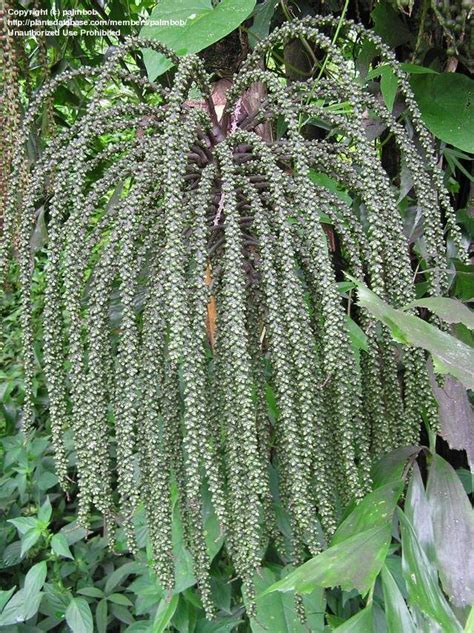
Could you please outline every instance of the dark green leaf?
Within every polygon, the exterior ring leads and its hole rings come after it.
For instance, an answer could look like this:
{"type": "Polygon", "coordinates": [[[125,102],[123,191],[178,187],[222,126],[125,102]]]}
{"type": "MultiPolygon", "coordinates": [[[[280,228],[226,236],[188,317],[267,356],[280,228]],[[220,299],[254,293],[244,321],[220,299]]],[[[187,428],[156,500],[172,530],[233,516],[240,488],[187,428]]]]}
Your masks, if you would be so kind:
{"type": "Polygon", "coordinates": [[[374,629],[373,622],[373,614],[372,607],[370,605],[333,630],[342,633],[373,633],[374,629]]]}
{"type": "Polygon", "coordinates": [[[79,597],[77,598],[73,598],[66,610],[65,617],[66,621],[73,633],[93,633],[93,620],[91,611],[89,605],[85,599],[79,597]]]}
{"type": "Polygon", "coordinates": [[[268,36],[270,27],[270,24],[276,8],[278,5],[278,0],[263,0],[265,1],[257,5],[254,14],[252,26],[248,30],[249,43],[252,48],[261,40],[268,36]]]}
{"type": "Polygon", "coordinates": [[[424,122],[433,134],[442,140],[455,146],[464,151],[474,152],[474,119],[472,106],[474,98],[474,81],[465,75],[458,73],[442,73],[436,75],[432,74],[411,76],[410,82],[424,122]]]}
{"type": "Polygon", "coordinates": [[[96,625],[98,633],[106,633],[107,628],[108,614],[108,608],[106,599],[101,599],[97,605],[95,615],[96,625]]]}
{"type": "Polygon", "coordinates": [[[380,86],[383,98],[385,105],[390,112],[392,112],[398,87],[398,80],[396,76],[391,68],[387,66],[382,70],[380,86]]]}
{"type": "Polygon", "coordinates": [[[124,606],[132,606],[133,608],[133,603],[125,595],[117,593],[114,593],[107,596],[107,600],[108,600],[116,604],[118,604],[124,606]]]}
{"type": "Polygon", "coordinates": [[[474,604],[474,512],[460,481],[453,468],[443,459],[438,455],[434,455],[430,469],[427,487],[427,496],[431,511],[435,546],[435,553],[441,580],[444,589],[453,604],[462,607],[474,604]]]}

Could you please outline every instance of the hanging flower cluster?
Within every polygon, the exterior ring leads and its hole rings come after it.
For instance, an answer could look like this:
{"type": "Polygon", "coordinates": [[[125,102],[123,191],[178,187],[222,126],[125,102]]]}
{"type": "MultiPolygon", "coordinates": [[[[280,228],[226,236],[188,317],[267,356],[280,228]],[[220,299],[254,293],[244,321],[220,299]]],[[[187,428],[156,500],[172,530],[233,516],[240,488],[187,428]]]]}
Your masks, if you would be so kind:
{"type": "Polygon", "coordinates": [[[422,415],[433,415],[423,354],[416,349],[405,351],[402,370],[388,332],[352,307],[352,314],[367,335],[367,348],[358,359],[351,346],[345,301],[336,283],[342,279],[328,243],[327,225],[340,245],[344,268],[396,307],[414,300],[413,273],[397,200],[376,148],[364,132],[368,112],[382,120],[395,138],[405,167],[410,172],[423,223],[429,289],[438,295],[447,289],[446,256],[443,221],[461,251],[459,234],[432,148],[407,80],[392,54],[373,33],[347,21],[346,36],[370,40],[396,77],[418,141],[354,75],[354,70],[330,38],[337,21],[325,16],[286,24],[257,46],[244,63],[227,96],[226,114],[219,125],[210,96],[210,80],[196,55],[180,59],[156,42],[131,39],[112,53],[102,67],[67,71],[42,88],[25,116],[17,144],[5,219],[3,270],[13,234],[19,232],[25,384],[24,428],[32,426],[33,333],[30,307],[32,268],[30,238],[39,201],[47,207],[48,231],[44,320],[44,366],[49,392],[49,411],[59,479],[66,488],[69,473],[63,434],[72,430],[76,450],[80,519],[84,524],[93,505],[102,513],[112,536],[115,524],[123,525],[134,550],[133,514],[140,503],[145,506],[156,571],[164,588],[173,587],[172,516],[176,497],[205,609],[212,612],[203,511],[203,490],[208,489],[230,557],[251,601],[254,576],[269,539],[282,548],[275,512],[276,501],[290,517],[293,560],[318,552],[336,527],[336,508],[352,497],[360,498],[370,487],[370,462],[384,451],[417,441],[422,415]],[[93,80],[94,92],[84,116],[52,138],[38,162],[28,169],[25,151],[29,126],[57,88],[77,75],[93,80]],[[330,76],[286,86],[273,71],[261,69],[261,61],[270,50],[300,36],[330,57],[330,76]],[[145,46],[163,52],[178,66],[172,88],[166,89],[129,70],[122,62],[133,49],[145,46]],[[267,93],[256,112],[242,114],[242,95],[258,83],[267,93]],[[351,195],[352,206],[311,177],[324,172],[351,195]],[[324,138],[308,141],[300,132],[306,121],[318,119],[328,131],[324,138]],[[261,137],[262,126],[275,129],[277,121],[286,131],[278,141],[261,137]],[[116,102],[109,90],[112,80],[128,87],[116,102]],[[209,106],[206,110],[191,106],[197,88],[209,106]],[[270,480],[278,472],[278,500],[270,480]],[[270,416],[267,401],[270,394],[276,403],[270,416]]]}

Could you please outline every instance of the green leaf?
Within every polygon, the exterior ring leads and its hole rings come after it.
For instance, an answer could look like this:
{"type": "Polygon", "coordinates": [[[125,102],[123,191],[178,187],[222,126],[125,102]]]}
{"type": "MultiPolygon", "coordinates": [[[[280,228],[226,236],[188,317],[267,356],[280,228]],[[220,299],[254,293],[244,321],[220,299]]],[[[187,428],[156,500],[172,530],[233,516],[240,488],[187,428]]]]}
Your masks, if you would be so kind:
{"type": "Polygon", "coordinates": [[[393,514],[404,487],[403,481],[393,481],[379,488],[365,496],[362,500],[338,528],[331,543],[331,546],[338,544],[349,538],[365,531],[376,527],[391,526],[393,514]]]}
{"type": "Polygon", "coordinates": [[[42,535],[42,530],[37,527],[30,530],[24,534],[21,540],[21,556],[23,557],[25,553],[27,553],[36,543],[42,535]]]}
{"type": "Polygon", "coordinates": [[[427,486],[427,498],[430,506],[434,538],[434,549],[443,588],[453,604],[459,607],[464,607],[474,603],[474,513],[468,498],[456,473],[450,465],[438,455],[433,455],[427,486]]]}
{"type": "Polygon", "coordinates": [[[426,308],[438,316],[443,320],[449,323],[462,323],[470,329],[474,329],[474,312],[469,309],[464,303],[455,299],[444,297],[429,297],[413,301],[408,307],[416,306],[426,308]]]}
{"type": "Polygon", "coordinates": [[[347,539],[331,547],[302,565],[284,579],[278,582],[264,592],[265,594],[274,591],[296,591],[302,593],[308,593],[318,586],[327,587],[339,586],[344,590],[349,591],[356,588],[361,594],[366,593],[372,586],[383,564],[388,551],[391,538],[391,526],[385,526],[370,529],[347,539]]]}
{"type": "Polygon", "coordinates": [[[392,112],[398,87],[398,80],[392,69],[387,66],[382,69],[381,75],[381,79],[380,86],[384,102],[389,112],[392,112]]]}
{"type": "Polygon", "coordinates": [[[385,609],[385,613],[388,633],[400,633],[401,630],[404,633],[418,633],[415,625],[398,586],[387,567],[385,565],[382,570],[382,581],[385,609]]]}
{"type": "Polygon", "coordinates": [[[461,628],[446,600],[438,584],[437,574],[419,543],[409,520],[402,511],[398,510],[400,522],[402,541],[402,569],[407,588],[409,603],[417,607],[436,622],[442,629],[444,633],[460,633],[461,628]]]}
{"type": "Polygon", "coordinates": [[[396,449],[385,455],[377,462],[374,465],[372,469],[372,476],[374,488],[380,487],[392,481],[400,480],[406,468],[408,460],[418,454],[420,450],[420,446],[409,446],[396,449]]]}
{"type": "Polygon", "coordinates": [[[430,561],[434,561],[434,541],[432,523],[429,505],[418,465],[415,461],[413,465],[412,475],[409,483],[404,507],[404,511],[413,528],[419,543],[427,555],[430,561]]]}
{"type": "Polygon", "coordinates": [[[7,590],[0,590],[0,612],[2,611],[5,605],[14,593],[16,586],[15,586],[7,590]]]}
{"type": "Polygon", "coordinates": [[[309,175],[310,180],[316,185],[324,188],[338,196],[343,202],[349,206],[353,205],[352,204],[352,199],[349,195],[344,189],[339,182],[322,172],[318,172],[314,170],[310,170],[309,175]]]}
{"type": "Polygon", "coordinates": [[[368,606],[352,617],[341,625],[334,629],[334,632],[345,633],[373,633],[374,629],[372,606],[368,606]]]}
{"type": "Polygon", "coordinates": [[[349,335],[353,349],[357,350],[361,350],[368,351],[368,341],[366,335],[360,327],[350,316],[346,314],[345,317],[349,335]]]}
{"type": "Polygon", "coordinates": [[[30,569],[26,575],[24,585],[24,591],[30,598],[39,593],[43,586],[46,579],[47,571],[47,564],[45,560],[41,562],[36,564],[30,569]]]}
{"type": "Polygon", "coordinates": [[[38,518],[43,524],[48,525],[52,512],[52,507],[48,496],[47,496],[44,503],[39,509],[38,514],[38,518]]]}
{"type": "Polygon", "coordinates": [[[66,610],[65,617],[66,621],[73,633],[93,633],[93,618],[88,602],[83,598],[79,597],[77,598],[73,598],[66,610]]]}
{"type": "Polygon", "coordinates": [[[64,558],[75,559],[71,552],[66,538],[63,534],[59,533],[52,536],[51,543],[51,547],[55,554],[59,556],[66,557],[64,558]]]}
{"type": "Polygon", "coordinates": [[[112,593],[115,588],[128,576],[131,574],[135,574],[143,572],[144,567],[142,563],[136,562],[129,562],[122,565],[112,572],[107,579],[105,587],[105,593],[107,594],[112,593]]]}
{"type": "Polygon", "coordinates": [[[417,317],[391,307],[382,300],[362,283],[357,282],[359,303],[369,311],[389,328],[393,337],[397,340],[405,344],[424,348],[432,354],[434,362],[440,372],[449,373],[460,380],[466,387],[474,389],[474,350],[459,340],[417,317]]]}
{"type": "Polygon", "coordinates": [[[39,523],[37,519],[33,517],[21,517],[13,519],[8,519],[8,522],[14,525],[18,531],[20,535],[24,535],[28,531],[38,526],[39,523]]]}
{"type": "MultiPolygon", "coordinates": [[[[307,617],[307,625],[302,624],[296,609],[294,594],[275,592],[265,594],[265,590],[275,583],[280,577],[278,570],[273,570],[266,567],[254,576],[256,594],[257,593],[255,617],[250,619],[251,633],[267,633],[272,630],[281,633],[306,633],[310,626],[313,633],[324,633],[324,594],[322,588],[317,588],[313,593],[302,597],[307,617]]],[[[288,570],[282,570],[283,577],[288,570]]]]}
{"type": "Polygon", "coordinates": [[[254,48],[256,44],[268,36],[270,28],[270,24],[279,0],[263,0],[265,1],[257,5],[254,14],[252,26],[248,30],[249,45],[254,48]]]}
{"type": "Polygon", "coordinates": [[[474,118],[472,106],[474,99],[474,81],[465,75],[458,73],[441,73],[436,75],[432,74],[412,76],[410,82],[424,122],[432,133],[440,139],[455,146],[464,151],[474,153],[474,118]]]}
{"type": "MultiPolygon", "coordinates": [[[[139,33],[142,37],[154,39],[167,46],[181,56],[201,51],[224,37],[240,26],[243,21],[249,17],[255,6],[255,0],[241,0],[237,3],[233,0],[223,0],[214,7],[211,0],[160,0],[152,12],[149,19],[168,21],[165,26],[156,25],[144,26],[139,33]]],[[[172,63],[162,54],[146,49],[144,53],[144,60],[148,75],[151,81],[171,67],[172,63]]]]}
{"type": "Polygon", "coordinates": [[[133,608],[133,603],[125,595],[118,593],[114,593],[107,596],[107,600],[108,600],[116,604],[118,604],[124,606],[132,606],[133,608]]]}
{"type": "Polygon", "coordinates": [[[152,627],[152,633],[163,633],[168,626],[176,610],[180,596],[176,594],[169,599],[163,599],[159,604],[152,627]]]}
{"type": "Polygon", "coordinates": [[[106,599],[101,599],[97,605],[95,615],[96,625],[98,633],[106,633],[107,628],[108,614],[108,607],[106,599]]]}
{"type": "Polygon", "coordinates": [[[91,587],[84,587],[76,590],[76,592],[82,595],[95,598],[103,598],[104,596],[104,592],[100,589],[97,587],[89,586],[91,587]]]}
{"type": "Polygon", "coordinates": [[[388,3],[380,2],[375,5],[371,14],[374,24],[374,31],[388,44],[393,48],[411,41],[413,37],[406,25],[400,18],[396,11],[388,3]]]}
{"type": "Polygon", "coordinates": [[[474,606],[472,606],[464,628],[464,633],[474,633],[474,606]]]}

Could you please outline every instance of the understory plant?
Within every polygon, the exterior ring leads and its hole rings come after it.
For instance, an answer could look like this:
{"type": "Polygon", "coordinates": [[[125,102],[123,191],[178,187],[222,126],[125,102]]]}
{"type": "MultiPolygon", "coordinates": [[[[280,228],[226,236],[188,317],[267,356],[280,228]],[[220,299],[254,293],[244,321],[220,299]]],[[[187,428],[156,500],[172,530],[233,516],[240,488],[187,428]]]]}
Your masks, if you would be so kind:
{"type": "Polygon", "coordinates": [[[423,225],[423,270],[428,295],[444,295],[448,288],[446,236],[462,261],[464,247],[429,134],[423,125],[407,76],[393,54],[376,35],[349,21],[320,16],[285,24],[253,49],[229,88],[222,117],[213,104],[210,77],[197,55],[180,58],[156,41],[131,38],[111,52],[103,66],[63,72],[37,92],[18,132],[4,217],[2,272],[6,272],[12,243],[19,253],[24,379],[23,431],[28,437],[34,429],[33,385],[37,371],[31,306],[35,266],[45,266],[42,350],[57,477],[67,492],[72,474],[77,476],[79,524],[88,529],[92,507],[103,515],[106,534],[113,548],[118,527],[126,532],[130,551],[137,551],[134,518],[141,503],[145,508],[153,567],[165,592],[176,584],[172,517],[179,512],[206,615],[214,615],[205,509],[210,506],[251,614],[255,607],[254,577],[269,546],[285,561],[299,563],[326,548],[350,499],[360,500],[371,488],[371,466],[384,452],[418,442],[421,420],[436,429],[437,414],[422,349],[405,347],[402,357],[388,330],[342,291],[345,271],[397,309],[416,300],[413,266],[396,197],[376,146],[366,134],[367,120],[383,122],[393,137],[412,186],[423,225]],[[85,114],[51,137],[39,160],[31,165],[26,157],[30,127],[56,90],[78,75],[90,82],[90,98],[85,114]],[[269,51],[301,37],[326,55],[326,75],[303,82],[287,83],[262,63],[269,51]],[[407,126],[368,88],[340,47],[369,41],[382,69],[389,69],[406,107],[407,126]],[[130,70],[130,53],[145,47],[161,52],[176,66],[173,83],[167,89],[130,70]],[[43,258],[31,254],[32,227],[40,208],[47,219],[47,241],[43,258]],[[65,439],[73,435],[76,469],[70,469],[65,439]],[[309,141],[303,129],[314,121],[324,133],[309,141]],[[350,340],[355,334],[364,340],[364,354],[357,354],[350,340]],[[289,523],[289,537],[282,534],[281,511],[289,523]],[[338,242],[340,257],[334,257],[333,240],[338,242]],[[111,86],[122,86],[118,99],[111,86]]]}

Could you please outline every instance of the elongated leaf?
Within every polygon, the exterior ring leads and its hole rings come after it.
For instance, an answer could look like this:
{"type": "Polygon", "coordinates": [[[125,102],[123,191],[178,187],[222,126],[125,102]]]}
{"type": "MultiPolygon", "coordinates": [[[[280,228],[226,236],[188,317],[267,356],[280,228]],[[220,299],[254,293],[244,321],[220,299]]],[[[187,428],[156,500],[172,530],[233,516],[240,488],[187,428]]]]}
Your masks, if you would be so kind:
{"type": "Polygon", "coordinates": [[[331,547],[302,565],[292,573],[266,590],[265,594],[275,591],[296,591],[302,593],[308,593],[316,587],[332,587],[339,586],[343,589],[349,591],[356,588],[362,594],[367,592],[373,584],[383,564],[388,551],[391,538],[391,526],[384,525],[370,529],[347,539],[331,547]]]}
{"type": "Polygon", "coordinates": [[[449,323],[462,323],[470,329],[474,329],[474,313],[463,303],[455,299],[444,297],[429,297],[412,302],[409,307],[414,306],[426,308],[438,316],[443,320],[449,323]]]}
{"type": "Polygon", "coordinates": [[[34,546],[41,536],[42,532],[40,528],[33,528],[27,532],[22,536],[21,543],[21,557],[27,552],[34,546]]]}
{"type": "Polygon", "coordinates": [[[412,476],[409,483],[404,508],[405,513],[413,528],[419,543],[427,555],[430,561],[434,562],[434,540],[430,508],[426,495],[418,464],[414,463],[413,467],[412,476]]]}
{"type": "Polygon", "coordinates": [[[0,590],[0,612],[1,612],[5,605],[11,597],[15,591],[16,585],[8,590],[0,590]]]}
{"type": "Polygon", "coordinates": [[[474,603],[474,512],[460,481],[453,468],[443,459],[439,455],[434,455],[430,470],[427,488],[427,497],[430,505],[435,545],[435,553],[442,584],[445,591],[454,605],[463,607],[474,603]]]}
{"type": "Polygon", "coordinates": [[[35,595],[39,593],[43,586],[46,579],[47,571],[47,564],[45,560],[41,562],[36,564],[30,569],[26,575],[24,585],[24,590],[27,595],[32,598],[35,595]]]}
{"type": "Polygon", "coordinates": [[[176,610],[180,596],[175,594],[169,599],[164,599],[160,602],[152,627],[152,633],[163,633],[168,626],[176,610]]]}
{"type": "Polygon", "coordinates": [[[377,295],[368,289],[364,284],[357,282],[359,303],[368,310],[378,319],[388,326],[393,337],[400,342],[409,345],[413,345],[427,350],[432,354],[436,370],[440,373],[449,373],[460,380],[466,387],[474,389],[474,350],[459,340],[417,317],[393,308],[380,299],[377,295]]]}
{"type": "Polygon", "coordinates": [[[416,606],[423,612],[434,620],[441,628],[444,633],[460,633],[461,627],[445,598],[438,583],[437,573],[424,552],[417,539],[411,523],[402,511],[398,509],[402,539],[402,567],[408,593],[408,599],[410,603],[416,606]]]}
{"type": "Polygon", "coordinates": [[[401,630],[404,633],[417,633],[416,627],[408,609],[404,599],[396,583],[387,567],[385,565],[382,569],[382,581],[385,609],[386,622],[388,633],[400,633],[401,630]]]}
{"type": "Polygon", "coordinates": [[[372,471],[373,486],[376,488],[383,486],[391,481],[400,480],[406,467],[408,460],[418,454],[420,450],[420,446],[409,446],[396,449],[385,455],[373,466],[372,471]]]}
{"type": "Polygon", "coordinates": [[[438,403],[438,411],[440,426],[440,433],[452,449],[465,450],[472,471],[474,471],[474,412],[470,403],[466,389],[461,383],[451,376],[445,376],[442,388],[439,386],[430,367],[429,375],[433,392],[438,403]]]}
{"type": "Polygon", "coordinates": [[[249,43],[252,48],[269,34],[270,25],[273,15],[278,4],[278,0],[264,0],[264,2],[257,5],[256,7],[252,25],[248,31],[249,43]]]}
{"type": "Polygon", "coordinates": [[[464,628],[464,633],[474,633],[474,606],[472,606],[464,628]]]}
{"type": "Polygon", "coordinates": [[[107,600],[104,598],[98,602],[96,609],[95,616],[96,625],[98,633],[106,633],[107,627],[108,613],[108,609],[107,600]]]}
{"type": "Polygon", "coordinates": [[[63,534],[59,533],[52,536],[51,542],[51,547],[54,552],[59,556],[66,557],[64,558],[74,559],[67,542],[66,538],[63,534]]]}
{"type": "Polygon", "coordinates": [[[336,628],[334,631],[340,633],[373,633],[374,629],[373,620],[373,611],[371,606],[364,609],[336,628]]]}
{"type": "Polygon", "coordinates": [[[381,73],[381,79],[380,86],[384,102],[389,112],[392,112],[398,86],[398,80],[392,69],[389,67],[385,67],[381,73]]]}
{"type": "Polygon", "coordinates": [[[366,530],[376,527],[387,526],[391,526],[393,514],[404,487],[403,481],[400,480],[391,482],[377,489],[364,497],[364,498],[338,528],[331,543],[332,546],[342,542],[346,539],[361,533],[366,530]]]}
{"type": "MultiPolygon", "coordinates": [[[[223,0],[215,6],[208,0],[160,0],[152,12],[150,18],[155,21],[163,20],[162,24],[145,26],[141,29],[140,36],[147,38],[154,39],[166,45],[179,55],[184,55],[200,51],[226,36],[239,26],[252,12],[255,6],[255,0],[223,0]]],[[[170,68],[172,64],[163,55],[151,50],[144,50],[144,60],[150,80],[154,80],[158,76],[170,68]]]]}
{"type": "Polygon", "coordinates": [[[91,611],[88,602],[83,598],[77,597],[72,599],[66,610],[65,617],[66,621],[73,633],[93,633],[93,620],[91,611]]]}

